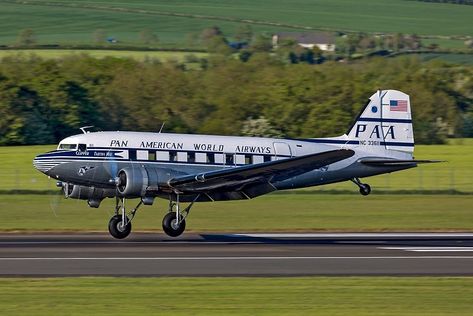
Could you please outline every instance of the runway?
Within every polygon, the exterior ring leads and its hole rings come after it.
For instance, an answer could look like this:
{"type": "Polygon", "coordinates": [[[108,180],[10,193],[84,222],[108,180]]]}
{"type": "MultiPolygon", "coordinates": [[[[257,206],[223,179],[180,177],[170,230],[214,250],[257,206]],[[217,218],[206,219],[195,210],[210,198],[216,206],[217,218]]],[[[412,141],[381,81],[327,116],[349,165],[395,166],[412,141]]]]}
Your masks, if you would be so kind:
{"type": "Polygon", "coordinates": [[[473,233],[436,233],[338,234],[187,234],[174,240],[161,234],[134,233],[128,239],[119,241],[104,234],[0,234],[0,275],[5,277],[36,276],[291,276],[324,275],[473,275],[473,233]]]}

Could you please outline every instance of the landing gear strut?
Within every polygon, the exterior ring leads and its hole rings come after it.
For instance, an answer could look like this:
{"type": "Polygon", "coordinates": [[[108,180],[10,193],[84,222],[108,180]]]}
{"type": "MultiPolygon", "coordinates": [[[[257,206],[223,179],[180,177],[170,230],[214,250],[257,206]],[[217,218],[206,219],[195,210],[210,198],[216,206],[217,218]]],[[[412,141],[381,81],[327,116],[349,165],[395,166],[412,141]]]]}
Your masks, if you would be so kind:
{"type": "Polygon", "coordinates": [[[366,196],[370,194],[371,192],[371,187],[367,184],[363,183],[358,179],[360,178],[354,178],[350,180],[359,187],[359,190],[360,194],[366,196]]]}
{"type": "Polygon", "coordinates": [[[163,230],[168,236],[172,237],[176,237],[180,235],[185,231],[186,223],[185,219],[190,214],[190,210],[193,205],[198,199],[200,196],[199,194],[185,209],[181,211],[180,209],[179,194],[176,194],[176,199],[175,203],[170,195],[169,204],[169,208],[168,213],[164,216],[162,224],[163,230]]]}
{"type": "Polygon", "coordinates": [[[125,203],[126,199],[123,197],[117,197],[116,200],[115,215],[110,219],[108,228],[110,233],[114,238],[119,239],[123,239],[127,237],[131,232],[132,228],[131,223],[138,209],[142,204],[144,202],[140,201],[134,209],[128,214],[126,212],[125,203]]]}

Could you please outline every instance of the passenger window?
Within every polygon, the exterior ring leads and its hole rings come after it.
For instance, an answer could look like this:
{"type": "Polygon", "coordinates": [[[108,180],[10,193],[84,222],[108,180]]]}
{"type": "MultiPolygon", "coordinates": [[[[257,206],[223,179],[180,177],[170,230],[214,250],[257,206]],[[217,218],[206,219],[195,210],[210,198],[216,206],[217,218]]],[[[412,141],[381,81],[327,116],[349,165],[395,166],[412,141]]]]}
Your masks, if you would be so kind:
{"type": "Polygon", "coordinates": [[[224,154],[214,154],[214,160],[216,164],[224,164],[225,161],[224,154]]]}
{"type": "Polygon", "coordinates": [[[206,163],[206,154],[204,153],[195,153],[195,162],[202,163],[206,163]]]}
{"type": "Polygon", "coordinates": [[[240,165],[241,165],[245,164],[246,158],[245,160],[245,155],[236,155],[238,154],[234,155],[234,160],[235,164],[240,165]]]}
{"type": "Polygon", "coordinates": [[[177,161],[177,152],[172,151],[170,152],[169,153],[169,161],[173,162],[177,161]]]}
{"type": "Polygon", "coordinates": [[[185,152],[177,152],[177,161],[182,162],[187,162],[187,153],[185,152]]]}
{"type": "Polygon", "coordinates": [[[268,162],[271,161],[271,156],[269,155],[264,155],[264,162],[268,162]]]}
{"type": "Polygon", "coordinates": [[[83,152],[87,151],[87,147],[86,144],[79,144],[78,147],[78,151],[83,152]]]}
{"type": "Polygon", "coordinates": [[[169,152],[165,151],[157,151],[156,155],[156,159],[158,160],[165,161],[170,161],[170,157],[169,152]]]}
{"type": "Polygon", "coordinates": [[[264,162],[263,156],[259,155],[254,155],[252,158],[253,162],[251,163],[255,164],[262,163],[264,162]]]}

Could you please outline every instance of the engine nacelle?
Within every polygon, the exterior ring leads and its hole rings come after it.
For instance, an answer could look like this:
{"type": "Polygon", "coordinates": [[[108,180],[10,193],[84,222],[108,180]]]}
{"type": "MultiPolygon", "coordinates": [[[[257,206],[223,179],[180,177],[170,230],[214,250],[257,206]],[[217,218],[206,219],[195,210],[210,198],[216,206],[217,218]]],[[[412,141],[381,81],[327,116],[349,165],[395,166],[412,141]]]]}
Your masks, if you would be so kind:
{"type": "Polygon", "coordinates": [[[153,190],[157,190],[158,184],[158,175],[156,169],[148,169],[144,167],[128,167],[122,169],[118,172],[117,183],[117,189],[120,194],[125,197],[145,197],[146,191],[149,187],[153,187],[153,190]]]}
{"type": "Polygon", "coordinates": [[[107,197],[111,198],[116,195],[116,189],[107,189],[82,186],[77,185],[67,184],[64,188],[66,194],[66,198],[70,198],[77,199],[87,200],[89,206],[94,208],[98,208],[102,200],[107,197]]]}

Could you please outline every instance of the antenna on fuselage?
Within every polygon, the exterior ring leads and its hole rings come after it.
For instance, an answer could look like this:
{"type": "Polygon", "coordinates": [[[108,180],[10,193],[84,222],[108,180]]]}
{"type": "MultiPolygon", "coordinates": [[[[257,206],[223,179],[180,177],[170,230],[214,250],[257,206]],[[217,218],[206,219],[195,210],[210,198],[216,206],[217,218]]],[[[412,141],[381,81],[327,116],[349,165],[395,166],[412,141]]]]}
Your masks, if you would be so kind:
{"type": "Polygon", "coordinates": [[[158,133],[161,133],[165,125],[165,122],[163,122],[160,129],[159,129],[158,133]]]}
{"type": "Polygon", "coordinates": [[[86,130],[89,128],[95,127],[93,126],[83,126],[85,127],[80,127],[80,130],[85,134],[90,133],[90,132],[86,130]]]}

